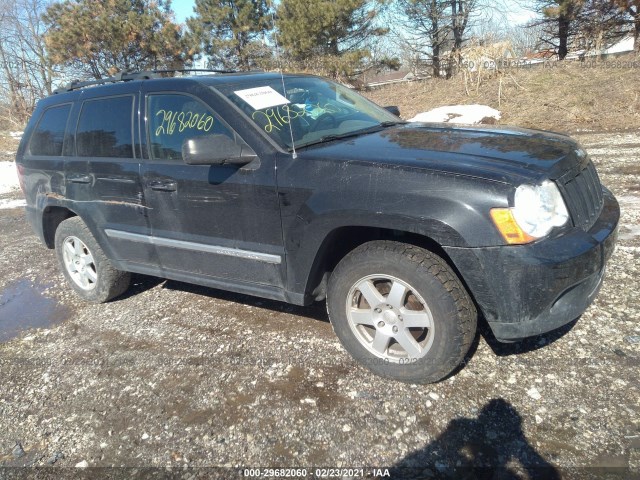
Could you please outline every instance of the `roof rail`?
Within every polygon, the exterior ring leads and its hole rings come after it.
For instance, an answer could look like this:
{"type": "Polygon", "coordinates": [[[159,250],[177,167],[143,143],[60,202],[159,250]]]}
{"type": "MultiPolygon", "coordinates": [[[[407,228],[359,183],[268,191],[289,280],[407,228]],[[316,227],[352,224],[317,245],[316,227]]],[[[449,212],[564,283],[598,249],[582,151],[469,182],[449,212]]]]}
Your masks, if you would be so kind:
{"type": "Polygon", "coordinates": [[[141,80],[157,78],[161,78],[162,74],[171,73],[201,72],[216,73],[237,73],[232,70],[202,69],[162,69],[160,70],[152,70],[136,72],[130,72],[126,71],[120,72],[114,76],[95,80],[82,81],[78,80],[74,80],[64,86],[58,88],[51,93],[57,94],[71,91],[91,86],[104,85],[102,84],[121,82],[136,80],[141,80]]]}
{"type": "Polygon", "coordinates": [[[152,70],[139,73],[177,73],[198,72],[216,73],[221,74],[238,73],[237,70],[213,69],[164,69],[160,70],[152,70]]]}

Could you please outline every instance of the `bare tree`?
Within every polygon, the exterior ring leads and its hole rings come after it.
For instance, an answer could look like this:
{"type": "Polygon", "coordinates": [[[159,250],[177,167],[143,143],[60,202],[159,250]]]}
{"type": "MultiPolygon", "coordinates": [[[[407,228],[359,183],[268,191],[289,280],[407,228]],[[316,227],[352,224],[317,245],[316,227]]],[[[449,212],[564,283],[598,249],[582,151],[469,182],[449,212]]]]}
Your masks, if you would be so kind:
{"type": "Polygon", "coordinates": [[[406,57],[413,58],[411,63],[418,65],[426,59],[431,66],[432,76],[437,77],[444,75],[451,76],[462,61],[462,48],[469,39],[485,26],[489,24],[496,25],[494,18],[504,14],[506,8],[502,0],[396,0],[396,24],[400,26],[393,33],[406,57]]]}
{"type": "Polygon", "coordinates": [[[478,5],[478,0],[450,0],[451,30],[453,37],[453,43],[452,56],[455,61],[460,63],[461,59],[461,51],[463,44],[466,39],[465,35],[469,26],[469,23],[472,13],[478,5]]]}
{"type": "Polygon", "coordinates": [[[541,46],[541,38],[543,35],[543,29],[540,25],[524,24],[526,25],[521,25],[510,27],[505,31],[505,37],[510,40],[515,54],[520,57],[523,57],[538,50],[541,46]]]}
{"type": "Polygon", "coordinates": [[[617,7],[611,0],[584,0],[580,13],[576,19],[576,38],[573,42],[577,48],[594,51],[599,54],[602,54],[608,45],[622,37],[626,33],[625,24],[627,20],[625,12],[617,7]]]}
{"type": "Polygon", "coordinates": [[[405,31],[398,34],[402,50],[408,53],[407,57],[416,59],[412,62],[415,70],[419,68],[420,61],[423,57],[430,61],[433,78],[441,76],[441,56],[450,41],[451,26],[448,20],[449,16],[448,11],[451,3],[447,0],[398,0],[397,5],[399,9],[398,20],[405,31]]]}
{"type": "Polygon", "coordinates": [[[34,108],[37,100],[51,93],[54,71],[47,57],[44,40],[44,27],[41,17],[48,4],[48,0],[0,0],[0,91],[4,112],[4,117],[17,126],[22,126],[27,120],[34,108]]]}

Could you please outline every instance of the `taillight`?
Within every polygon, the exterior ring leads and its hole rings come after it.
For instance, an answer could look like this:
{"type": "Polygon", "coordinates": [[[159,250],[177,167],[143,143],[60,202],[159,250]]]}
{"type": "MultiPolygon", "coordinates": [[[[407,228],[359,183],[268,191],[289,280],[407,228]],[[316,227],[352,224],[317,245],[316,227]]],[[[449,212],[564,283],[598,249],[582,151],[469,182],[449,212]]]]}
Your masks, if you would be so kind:
{"type": "Polygon", "coordinates": [[[20,164],[16,163],[17,174],[19,182],[20,187],[24,195],[25,194],[26,196],[26,190],[24,180],[24,166],[20,164]]]}

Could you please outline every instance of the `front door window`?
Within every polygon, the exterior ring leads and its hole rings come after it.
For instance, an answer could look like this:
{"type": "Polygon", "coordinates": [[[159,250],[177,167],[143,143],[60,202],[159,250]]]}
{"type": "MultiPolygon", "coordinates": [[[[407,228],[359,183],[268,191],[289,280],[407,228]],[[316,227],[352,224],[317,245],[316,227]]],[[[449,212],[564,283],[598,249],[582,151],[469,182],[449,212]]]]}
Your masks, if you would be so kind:
{"type": "Polygon", "coordinates": [[[182,160],[182,146],[185,140],[204,135],[224,134],[233,139],[233,135],[229,130],[207,106],[200,101],[190,96],[175,94],[153,94],[148,97],[150,151],[153,160],[182,160]]]}

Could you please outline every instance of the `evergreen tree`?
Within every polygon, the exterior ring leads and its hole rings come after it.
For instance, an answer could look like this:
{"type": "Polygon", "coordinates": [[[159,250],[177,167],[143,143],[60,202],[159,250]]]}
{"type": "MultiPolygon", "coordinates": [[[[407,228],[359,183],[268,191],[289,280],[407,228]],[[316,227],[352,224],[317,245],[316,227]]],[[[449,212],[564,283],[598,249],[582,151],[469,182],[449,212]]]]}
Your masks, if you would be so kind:
{"type": "Polygon", "coordinates": [[[270,48],[266,46],[264,40],[272,25],[272,16],[266,0],[197,0],[194,10],[196,15],[186,20],[190,31],[189,37],[192,45],[197,51],[206,53],[210,64],[227,69],[249,70],[265,64],[271,55],[270,48]]]}
{"type": "Polygon", "coordinates": [[[447,48],[451,49],[451,25],[449,21],[451,16],[448,10],[450,6],[449,0],[397,0],[400,16],[399,20],[406,32],[410,32],[411,38],[406,43],[413,55],[420,57],[425,56],[430,60],[433,77],[441,77],[441,67],[442,55],[447,48]]]}
{"type": "Polygon", "coordinates": [[[143,70],[153,68],[181,68],[191,57],[191,53],[185,47],[179,26],[173,23],[169,1],[157,0],[67,0],[50,5],[44,16],[48,29],[45,39],[48,52],[53,64],[73,68],[83,73],[99,78],[120,71],[143,70]]]}
{"type": "Polygon", "coordinates": [[[384,0],[281,0],[277,12],[277,38],[287,54],[298,66],[337,76],[349,76],[361,69],[363,60],[368,56],[368,43],[387,33],[388,29],[377,26],[376,21],[379,13],[384,6],[384,0]]]}
{"type": "Polygon", "coordinates": [[[544,18],[540,21],[533,24],[544,26],[544,35],[541,40],[554,48],[557,52],[559,60],[564,60],[568,53],[569,44],[569,40],[576,32],[578,19],[584,4],[584,0],[537,0],[536,5],[538,11],[544,18]]]}

